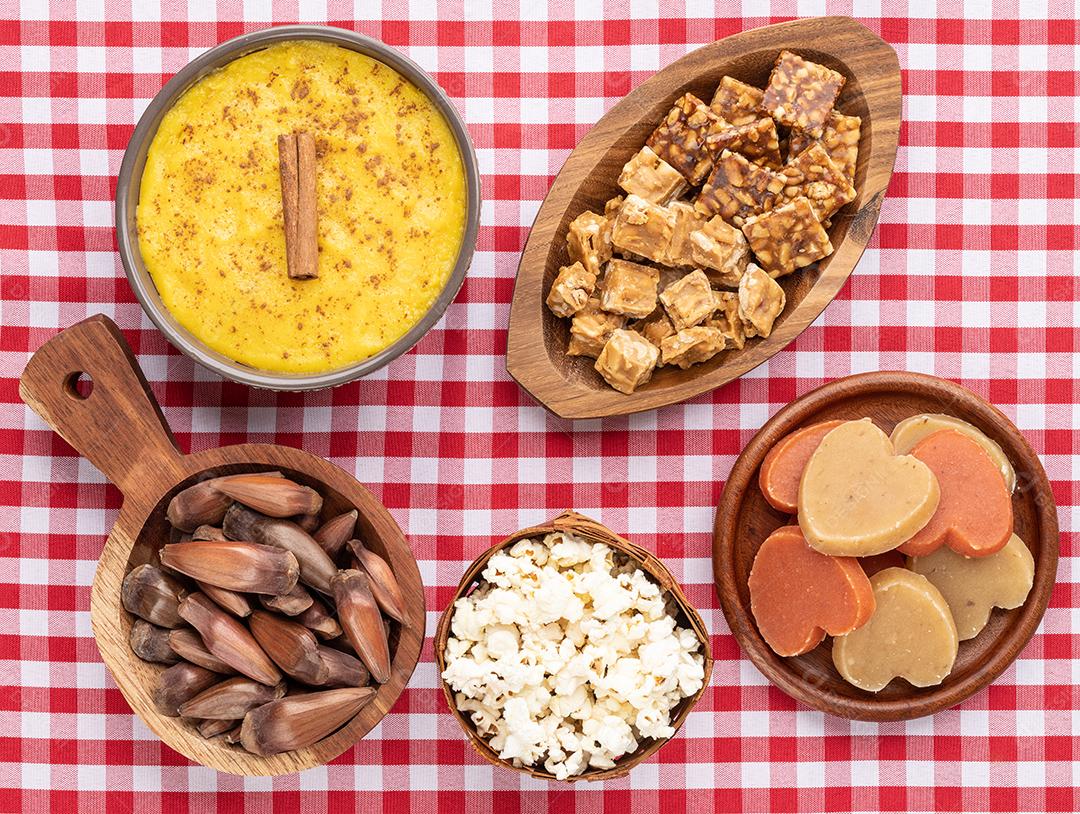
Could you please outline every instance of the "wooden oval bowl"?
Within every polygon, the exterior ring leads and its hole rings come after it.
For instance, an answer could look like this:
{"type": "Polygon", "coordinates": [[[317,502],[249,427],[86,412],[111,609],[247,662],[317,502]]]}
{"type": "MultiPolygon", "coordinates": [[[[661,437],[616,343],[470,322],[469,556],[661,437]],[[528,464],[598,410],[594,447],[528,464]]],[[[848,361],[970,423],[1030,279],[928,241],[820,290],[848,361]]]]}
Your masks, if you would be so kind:
{"type": "Polygon", "coordinates": [[[538,212],[519,264],[509,320],[507,367],[509,374],[547,409],[563,418],[593,418],[631,413],[679,402],[727,383],[770,358],[802,332],[833,299],[861,257],[874,229],[895,159],[901,112],[901,79],[897,56],[891,47],[861,24],[845,16],[792,21],[737,34],[693,51],[656,74],[624,98],[597,122],[569,156],[538,212]],[[649,383],[628,396],[609,387],[593,368],[592,359],[566,356],[570,321],[558,318],[545,307],[545,297],[560,267],[569,263],[565,240],[569,223],[585,210],[603,211],[604,202],[622,192],[616,182],[622,166],[636,153],[680,96],[689,91],[708,101],[724,74],[763,88],[777,54],[786,48],[841,72],[847,78],[837,109],[863,118],[855,185],[858,197],[834,216],[830,236],[836,251],[820,263],[781,279],[788,302],[768,339],[749,341],[743,350],[727,350],[707,362],[683,370],[676,367],[659,368],[649,383]]]}
{"type": "Polygon", "coordinates": [[[98,314],[54,336],[33,355],[20,381],[20,395],[26,403],[120,488],[124,496],[121,512],[104,546],[92,586],[91,615],[94,635],[103,659],[131,708],[166,744],[195,762],[236,775],[274,775],[296,772],[325,763],[348,749],[381,720],[403,691],[417,663],[425,631],[424,594],[416,562],[396,522],[374,496],[341,468],[300,450],[278,445],[243,444],[181,455],[157,403],[118,328],[109,318],[98,314]],[[272,469],[322,492],[324,519],[357,508],[359,536],[390,563],[406,597],[407,626],[391,625],[392,675],[375,696],[347,725],[310,747],[270,757],[258,757],[218,739],[206,740],[181,719],[159,714],[151,696],[164,665],[143,662],[130,650],[129,637],[134,617],[123,608],[120,598],[121,580],[136,565],[157,560],[157,550],[171,539],[165,508],[173,495],[194,482],[219,475],[272,469]],[[94,381],[90,394],[82,397],[74,383],[82,372],[94,381]]]}
{"type": "Polygon", "coordinates": [[[758,669],[785,693],[811,707],[842,717],[872,721],[890,721],[922,717],[959,703],[995,680],[1015,659],[1036,630],[1046,608],[1055,580],[1058,556],[1058,520],[1052,491],[1038,456],[1007,417],[974,393],[953,383],[931,376],[900,371],[858,374],[825,385],[792,402],[765,424],[740,454],[725,485],[715,520],[713,555],[715,579],[724,614],[735,637],[758,669]],[[994,609],[986,627],[973,639],[961,642],[953,671],[939,686],[918,689],[899,677],[877,693],[865,692],[845,682],[833,666],[830,638],[807,654],[787,659],[776,655],[760,636],[751,611],[747,578],[759,546],[773,530],[790,522],[789,516],[772,509],[758,488],[758,472],[765,455],[779,440],[796,429],[826,420],[870,418],[887,433],[902,419],[921,413],[947,413],[971,423],[1000,445],[1016,469],[1018,484],[1013,497],[1014,529],[1030,548],[1036,562],[1033,587],[1024,605],[1013,610],[994,609]]]}
{"type": "MultiPolygon", "coordinates": [[[[456,600],[472,592],[482,582],[481,575],[493,554],[524,539],[539,538],[556,531],[573,534],[593,543],[603,543],[628,556],[665,591],[670,592],[680,610],[677,620],[681,626],[693,629],[702,645],[705,672],[702,687],[695,695],[683,699],[673,710],[671,724],[677,731],[709,685],[713,663],[709,643],[709,634],[703,622],[663,563],[646,550],[615,534],[602,525],[573,511],[567,511],[546,524],[521,530],[492,547],[475,560],[466,571],[451,601],[440,618],[434,640],[435,659],[444,696],[450,710],[462,728],[474,749],[491,763],[546,780],[556,780],[555,776],[542,768],[518,767],[500,757],[478,733],[470,717],[458,710],[454,701],[454,692],[441,677],[446,667],[445,653],[456,600]]],[[[620,759],[614,768],[589,770],[581,774],[567,778],[567,782],[606,780],[624,776],[634,767],[656,753],[671,738],[643,740],[635,752],[620,759]]]]}

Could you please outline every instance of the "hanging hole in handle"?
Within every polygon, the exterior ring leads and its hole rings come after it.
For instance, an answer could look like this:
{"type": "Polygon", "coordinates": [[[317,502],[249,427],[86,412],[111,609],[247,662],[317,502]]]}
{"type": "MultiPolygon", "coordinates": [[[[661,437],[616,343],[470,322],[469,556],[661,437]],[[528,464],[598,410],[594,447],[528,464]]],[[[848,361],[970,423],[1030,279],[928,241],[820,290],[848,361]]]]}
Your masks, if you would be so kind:
{"type": "Polygon", "coordinates": [[[69,397],[79,400],[85,400],[91,395],[93,388],[93,380],[90,374],[80,371],[76,371],[67,376],[64,383],[64,388],[69,397]]]}

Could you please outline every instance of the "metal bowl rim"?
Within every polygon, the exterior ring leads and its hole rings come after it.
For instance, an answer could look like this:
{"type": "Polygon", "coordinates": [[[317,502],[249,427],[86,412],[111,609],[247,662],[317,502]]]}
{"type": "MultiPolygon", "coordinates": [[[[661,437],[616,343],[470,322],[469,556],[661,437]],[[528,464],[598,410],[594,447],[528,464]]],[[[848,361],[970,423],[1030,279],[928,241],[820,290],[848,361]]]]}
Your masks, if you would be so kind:
{"type": "Polygon", "coordinates": [[[480,218],[481,192],[478,161],[465,123],[440,86],[418,65],[399,51],[377,40],[347,29],[315,25],[277,26],[244,34],[221,43],[192,60],[166,83],[143,112],[124,153],[117,184],[115,214],[118,247],[127,279],[146,314],[172,345],[199,364],[232,381],[266,389],[290,391],[316,390],[343,384],[373,373],[412,348],[438,321],[459,292],[474,253],[480,218]],[[147,152],[163,116],[186,90],[207,74],[244,55],[278,43],[296,40],[317,40],[341,45],[376,59],[401,74],[433,102],[454,134],[465,174],[467,195],[466,223],[455,265],[441,292],[421,319],[396,341],[374,355],[351,365],[322,373],[286,374],[261,370],[242,364],[208,347],[184,328],[166,308],[142,260],[135,223],[135,209],[147,152]]]}

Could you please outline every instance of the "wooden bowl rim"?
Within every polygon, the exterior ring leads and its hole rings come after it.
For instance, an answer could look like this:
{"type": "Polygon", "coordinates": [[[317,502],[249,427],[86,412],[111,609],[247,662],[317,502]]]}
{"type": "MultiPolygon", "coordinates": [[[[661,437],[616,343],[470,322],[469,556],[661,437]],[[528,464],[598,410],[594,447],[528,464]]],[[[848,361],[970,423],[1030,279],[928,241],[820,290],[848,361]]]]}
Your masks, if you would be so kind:
{"type": "Polygon", "coordinates": [[[382,503],[352,475],[334,463],[300,449],[276,444],[241,444],[215,448],[177,457],[175,464],[181,476],[153,502],[125,499],[118,518],[104,546],[91,590],[91,621],[96,643],[109,672],[135,714],[168,746],[193,762],[224,772],[245,776],[270,776],[298,772],[327,763],[351,748],[382,720],[402,694],[419,661],[426,628],[426,604],[418,565],[404,534],[382,503]],[[132,616],[123,607],[116,587],[126,574],[133,546],[162,497],[178,485],[209,470],[229,466],[293,469],[343,496],[370,524],[383,526],[387,534],[380,535],[380,543],[385,546],[395,572],[409,596],[420,597],[406,608],[409,624],[401,626],[389,682],[378,686],[378,694],[347,723],[310,747],[266,757],[251,754],[218,738],[206,740],[176,718],[157,713],[152,700],[153,689],[137,677],[143,663],[130,649],[121,631],[130,627],[132,616]],[[133,528],[130,545],[120,538],[133,528]],[[120,647],[102,645],[119,639],[120,647]],[[370,715],[382,708],[381,715],[370,715]]]}
{"type": "MultiPolygon", "coordinates": [[[[480,582],[480,575],[493,555],[523,539],[542,537],[555,531],[579,535],[592,542],[601,542],[627,555],[673,596],[701,644],[704,663],[703,683],[698,692],[681,700],[670,723],[677,732],[710,684],[713,663],[708,631],[700,615],[690,602],[665,565],[652,553],[616,534],[602,524],[572,510],[567,510],[547,523],[520,530],[492,546],[475,559],[465,572],[451,600],[440,616],[433,643],[435,660],[444,698],[451,713],[455,718],[475,751],[493,764],[545,780],[558,780],[552,773],[532,767],[518,767],[500,757],[476,731],[474,724],[456,707],[452,690],[441,676],[446,667],[445,654],[455,603],[480,582]]],[[[675,736],[643,740],[636,751],[620,759],[614,768],[588,771],[568,778],[564,782],[608,780],[624,776],[633,768],[653,755],[675,736]]]]}
{"type": "Polygon", "coordinates": [[[848,16],[831,16],[790,21],[740,32],[691,51],[655,74],[623,98],[590,129],[567,158],[538,211],[519,262],[509,320],[506,364],[508,373],[548,411],[567,419],[596,418],[628,414],[677,403],[717,388],[767,361],[802,333],[833,300],[857,264],[876,226],[881,204],[892,173],[898,141],[902,87],[896,50],[865,26],[848,16]],[[689,63],[732,61],[766,48],[794,48],[824,23],[835,35],[847,37],[848,51],[828,52],[820,41],[802,42],[804,48],[825,53],[851,71],[850,79],[862,86],[880,76],[890,85],[887,99],[865,99],[869,109],[865,124],[872,136],[866,152],[867,172],[855,203],[860,209],[837,215],[851,222],[811,288],[788,314],[771,337],[747,346],[735,360],[656,389],[647,385],[629,396],[605,387],[588,387],[567,377],[555,363],[542,340],[545,322],[543,286],[553,242],[563,238],[545,216],[560,222],[583,184],[591,177],[596,165],[578,167],[590,149],[604,156],[628,130],[619,123],[624,115],[634,116],[634,127],[657,101],[682,87],[680,71],[689,63]],[[539,285],[523,285],[521,281],[540,276],[539,285]]]}
{"type": "MultiPolygon", "coordinates": [[[[1051,486],[1039,458],[1018,428],[999,410],[977,394],[953,382],[930,375],[898,371],[860,373],[830,382],[804,395],[784,407],[757,432],[738,457],[725,484],[715,518],[713,550],[714,580],[725,618],[740,647],[764,676],[789,696],[813,708],[846,718],[870,721],[896,721],[923,717],[960,703],[994,681],[1014,661],[1035,632],[1045,612],[1055,583],[1059,551],[1058,520],[1051,486]],[[1037,508],[1039,551],[1032,590],[1011,626],[999,637],[998,646],[977,670],[954,684],[920,689],[912,687],[910,697],[881,700],[866,692],[864,699],[834,693],[798,678],[787,660],[776,655],[762,639],[753,620],[739,601],[732,554],[739,538],[736,522],[746,493],[756,487],[756,474],[765,455],[780,439],[812,419],[839,395],[847,397],[896,392],[919,391],[965,402],[965,409],[978,414],[983,432],[992,427],[991,435],[1023,453],[1024,464],[1030,463],[1031,486],[1037,508]]],[[[1019,463],[1014,456],[1009,456],[1015,466],[1019,463]]]]}

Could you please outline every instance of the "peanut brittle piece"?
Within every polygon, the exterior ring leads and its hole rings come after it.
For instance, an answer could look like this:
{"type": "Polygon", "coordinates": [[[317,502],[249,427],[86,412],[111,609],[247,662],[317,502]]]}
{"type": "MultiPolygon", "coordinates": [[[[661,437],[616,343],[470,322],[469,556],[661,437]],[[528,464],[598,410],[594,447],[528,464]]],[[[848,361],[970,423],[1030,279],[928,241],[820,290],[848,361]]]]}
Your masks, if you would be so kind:
{"type": "Polygon", "coordinates": [[[546,300],[548,308],[559,317],[571,317],[583,308],[594,291],[596,283],[596,275],[586,270],[580,262],[576,262],[572,265],[562,267],[553,283],[546,300]]]}
{"type": "Polygon", "coordinates": [[[700,185],[711,169],[712,157],[705,144],[708,134],[724,126],[719,118],[713,114],[703,102],[692,94],[687,93],[677,101],[665,119],[650,136],[646,143],[657,155],[680,172],[691,185],[700,185]]]}
{"type": "Polygon", "coordinates": [[[613,332],[593,366],[614,389],[627,394],[633,393],[636,388],[648,382],[651,377],[659,358],[659,349],[640,334],[633,331],[620,329],[613,332]]]}
{"type": "Polygon", "coordinates": [[[727,222],[741,227],[746,219],[771,209],[784,189],[784,179],[780,174],[750,161],[741,154],[724,149],[715,161],[712,173],[694,202],[694,209],[709,216],[719,215],[727,222]]]}
{"type": "Polygon", "coordinates": [[[681,173],[661,158],[649,146],[643,146],[624,167],[618,179],[619,186],[628,193],[635,195],[655,204],[664,205],[677,198],[685,191],[687,184],[681,173]]]}
{"type": "Polygon", "coordinates": [[[829,157],[823,146],[815,141],[781,170],[784,178],[784,197],[788,199],[803,197],[808,199],[819,222],[823,222],[833,214],[856,197],[856,191],[843,173],[829,157]]]}
{"type": "Polygon", "coordinates": [[[663,339],[677,333],[664,308],[657,308],[651,315],[634,323],[631,327],[653,344],[659,347],[663,339]]]}
{"type": "Polygon", "coordinates": [[[819,142],[833,161],[841,170],[850,182],[854,183],[861,129],[861,119],[856,116],[848,116],[833,110],[826,121],[823,133],[819,138],[814,139],[802,130],[794,129],[790,133],[789,155],[797,156],[814,141],[819,142]]]}
{"type": "Polygon", "coordinates": [[[700,228],[707,222],[708,216],[698,211],[691,204],[681,201],[674,201],[667,206],[668,210],[674,214],[674,225],[672,235],[665,258],[662,262],[668,267],[689,267],[694,265],[689,238],[691,232],[700,228]]]}
{"type": "Polygon", "coordinates": [[[719,155],[724,150],[740,153],[755,163],[778,171],[782,166],[778,135],[775,122],[771,118],[763,117],[749,124],[720,130],[709,135],[706,143],[713,156],[719,155]]]}
{"type": "Polygon", "coordinates": [[[786,302],[786,297],[783,288],[761,268],[754,264],[749,264],[738,290],[738,312],[747,337],[761,336],[768,337],[771,333],[775,320],[782,311],[786,302]]]}
{"type": "Polygon", "coordinates": [[[716,308],[717,303],[708,278],[703,270],[697,269],[664,289],[659,298],[675,328],[681,330],[697,325],[707,318],[716,308]]]}
{"type": "Polygon", "coordinates": [[[713,113],[731,126],[740,126],[752,123],[761,117],[760,109],[764,95],[764,91],[728,76],[724,76],[712,99],[710,108],[713,113]]]}
{"type": "Polygon", "coordinates": [[[581,263],[584,268],[595,276],[599,276],[601,267],[612,255],[612,249],[606,217],[593,212],[586,211],[580,214],[569,226],[566,239],[568,251],[571,261],[581,263]]]}
{"type": "Polygon", "coordinates": [[[689,238],[692,258],[696,266],[703,267],[711,285],[737,288],[749,258],[749,245],[743,234],[736,228],[727,223],[719,216],[715,216],[698,229],[691,232],[689,238]]]}
{"type": "Polygon", "coordinates": [[[726,343],[725,338],[718,328],[704,326],[686,328],[663,340],[661,344],[662,361],[664,365],[673,364],[685,369],[693,365],[710,359],[725,348],[726,343]]]}
{"type": "Polygon", "coordinates": [[[593,297],[587,301],[586,305],[573,316],[570,329],[570,339],[568,349],[568,356],[586,356],[597,358],[613,331],[623,328],[626,323],[626,318],[620,315],[608,313],[603,310],[599,298],[593,297]]]}
{"type": "Polygon", "coordinates": [[[635,318],[645,318],[657,308],[657,292],[660,275],[657,269],[620,259],[612,259],[607,265],[600,295],[601,308],[609,312],[635,318]]]}
{"type": "Polygon", "coordinates": [[[739,314],[739,297],[737,292],[731,291],[717,291],[716,296],[718,305],[714,313],[702,323],[709,327],[718,328],[728,342],[738,349],[742,349],[745,345],[746,334],[744,324],[739,314]]]}
{"type": "Polygon", "coordinates": [[[774,65],[761,107],[780,124],[805,131],[811,138],[817,138],[822,134],[826,121],[845,82],[843,75],[823,65],[806,60],[794,53],[786,50],[781,52],[774,65]]]}
{"type": "Polygon", "coordinates": [[[667,209],[656,205],[636,195],[628,195],[620,208],[612,226],[611,240],[614,247],[624,254],[628,253],[657,262],[663,262],[673,234],[675,215],[667,209]]]}
{"type": "MultiPolygon", "coordinates": [[[[601,229],[600,233],[601,241],[607,246],[613,250],[611,238],[613,228],[615,220],[625,200],[625,196],[620,195],[608,200],[605,204],[604,213],[605,222],[601,229]]],[[[611,253],[606,259],[610,259],[611,253]]]]}
{"type": "Polygon", "coordinates": [[[806,198],[801,197],[770,211],[748,219],[742,229],[758,262],[773,277],[781,277],[831,254],[833,249],[827,233],[815,216],[812,206],[806,198]]]}

